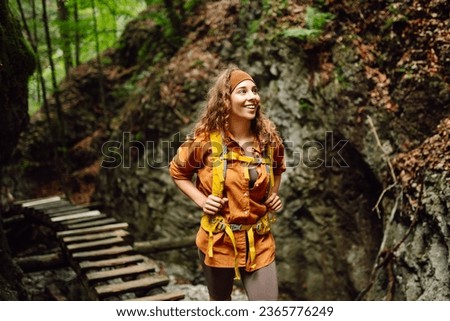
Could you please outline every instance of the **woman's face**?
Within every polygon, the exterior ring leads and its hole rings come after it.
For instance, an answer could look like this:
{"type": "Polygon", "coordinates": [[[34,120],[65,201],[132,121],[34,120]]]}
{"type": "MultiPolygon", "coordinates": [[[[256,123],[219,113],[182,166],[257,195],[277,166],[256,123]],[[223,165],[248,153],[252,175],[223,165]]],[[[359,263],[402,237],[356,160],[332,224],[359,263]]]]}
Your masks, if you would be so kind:
{"type": "Polygon", "coordinates": [[[250,80],[245,80],[238,84],[231,94],[231,117],[235,119],[249,120],[253,120],[255,118],[260,102],[260,97],[256,85],[250,80]]]}

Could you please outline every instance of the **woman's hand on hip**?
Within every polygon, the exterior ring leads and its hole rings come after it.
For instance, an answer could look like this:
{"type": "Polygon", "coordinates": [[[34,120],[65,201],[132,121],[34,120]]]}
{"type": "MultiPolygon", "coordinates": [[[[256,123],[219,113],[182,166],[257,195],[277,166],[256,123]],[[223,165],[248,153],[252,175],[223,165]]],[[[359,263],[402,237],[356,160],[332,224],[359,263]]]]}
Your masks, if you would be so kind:
{"type": "Polygon", "coordinates": [[[272,193],[265,202],[265,204],[267,207],[269,211],[273,211],[277,212],[282,210],[283,206],[283,205],[280,198],[277,193],[272,193]]]}
{"type": "Polygon", "coordinates": [[[209,195],[206,199],[202,208],[204,213],[209,215],[213,215],[216,214],[221,211],[228,200],[227,198],[221,198],[213,195],[209,195]]]}

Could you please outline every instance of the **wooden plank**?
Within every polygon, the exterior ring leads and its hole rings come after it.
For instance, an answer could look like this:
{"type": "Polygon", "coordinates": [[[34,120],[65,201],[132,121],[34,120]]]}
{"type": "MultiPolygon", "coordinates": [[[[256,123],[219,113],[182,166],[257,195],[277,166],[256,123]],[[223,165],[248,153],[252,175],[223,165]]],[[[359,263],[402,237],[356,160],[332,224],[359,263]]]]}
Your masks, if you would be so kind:
{"type": "Polygon", "coordinates": [[[15,203],[20,205],[23,207],[31,207],[36,205],[54,202],[62,200],[60,199],[62,198],[58,196],[54,196],[54,197],[41,198],[24,201],[22,203],[19,201],[15,203]]]}
{"type": "Polygon", "coordinates": [[[106,249],[98,250],[87,251],[77,252],[72,254],[72,258],[75,260],[86,260],[99,258],[98,259],[109,257],[113,257],[119,255],[133,252],[133,247],[129,245],[125,245],[123,246],[119,246],[106,249]]]}
{"type": "Polygon", "coordinates": [[[9,226],[7,225],[19,224],[23,224],[24,219],[25,221],[25,216],[22,214],[18,214],[5,218],[4,218],[1,220],[4,228],[6,228],[9,226]]]}
{"type": "Polygon", "coordinates": [[[117,295],[129,292],[137,291],[142,290],[149,290],[156,287],[166,285],[170,282],[167,276],[152,276],[150,277],[142,278],[135,280],[125,282],[116,284],[103,285],[95,287],[95,290],[99,298],[104,298],[110,296],[117,295]]]}
{"type": "Polygon", "coordinates": [[[65,221],[60,222],[65,226],[72,225],[80,223],[83,223],[96,220],[105,219],[109,217],[108,215],[101,213],[101,214],[97,216],[87,217],[77,219],[73,219],[65,221]]]}
{"type": "Polygon", "coordinates": [[[97,227],[88,228],[72,229],[74,230],[61,231],[57,233],[57,237],[71,236],[92,233],[98,233],[103,232],[120,229],[127,229],[128,227],[128,223],[120,222],[122,223],[118,223],[101,226],[97,227]]]}
{"type": "Polygon", "coordinates": [[[49,214],[42,214],[44,217],[49,218],[53,218],[67,215],[72,214],[80,213],[85,212],[87,212],[91,210],[92,209],[86,208],[84,209],[73,209],[69,211],[61,212],[56,212],[58,213],[47,215],[49,214]]]}
{"type": "Polygon", "coordinates": [[[59,215],[64,215],[64,213],[70,212],[81,211],[89,211],[90,209],[89,207],[73,205],[71,203],[70,205],[66,207],[58,208],[53,209],[43,210],[43,213],[51,217],[59,215]]]}
{"type": "MultiPolygon", "coordinates": [[[[13,205],[18,206],[20,206],[25,203],[37,201],[43,200],[48,198],[50,197],[39,197],[37,198],[23,199],[19,200],[15,200],[13,203],[13,205]]],[[[53,195],[52,197],[54,197],[53,195]]]]}
{"type": "Polygon", "coordinates": [[[72,214],[65,215],[56,217],[52,217],[51,220],[53,222],[59,222],[74,219],[88,217],[97,216],[101,214],[100,211],[96,210],[92,211],[90,211],[72,214]]]}
{"type": "Polygon", "coordinates": [[[185,294],[182,292],[174,292],[170,293],[164,293],[148,296],[131,299],[125,301],[174,301],[181,300],[185,298],[185,294]]]}
{"type": "Polygon", "coordinates": [[[67,228],[72,230],[74,229],[78,229],[94,227],[107,225],[108,224],[112,224],[117,222],[117,220],[113,218],[106,218],[104,219],[96,220],[83,223],[74,224],[70,224],[66,226],[67,228]]]}
{"type": "Polygon", "coordinates": [[[101,233],[87,234],[84,235],[74,236],[63,237],[62,240],[65,244],[68,244],[76,242],[84,242],[97,240],[109,238],[114,237],[126,237],[130,235],[126,230],[119,230],[115,231],[101,233]]]}
{"type": "Polygon", "coordinates": [[[61,267],[67,264],[65,257],[61,252],[50,253],[41,255],[37,255],[24,257],[20,257],[14,258],[14,262],[20,266],[24,273],[53,269],[61,267]]]}
{"type": "Polygon", "coordinates": [[[114,238],[109,238],[100,240],[85,242],[77,243],[73,243],[66,246],[67,250],[70,252],[74,252],[83,250],[84,251],[104,248],[106,246],[119,245],[124,243],[124,239],[120,237],[112,237],[114,238]]]}
{"type": "Polygon", "coordinates": [[[31,207],[26,207],[32,209],[34,209],[33,210],[42,212],[45,209],[52,209],[64,207],[71,205],[70,202],[69,202],[65,200],[59,200],[61,201],[56,201],[54,202],[41,204],[35,205],[31,207]]]}
{"type": "Polygon", "coordinates": [[[58,216],[65,212],[71,212],[71,211],[75,212],[78,210],[86,211],[93,210],[98,210],[102,207],[99,203],[95,202],[83,205],[74,205],[70,204],[69,206],[60,208],[44,210],[46,214],[53,217],[54,216],[58,216]]]}
{"type": "Polygon", "coordinates": [[[94,272],[86,273],[86,277],[88,282],[94,282],[112,279],[121,277],[130,276],[134,276],[138,274],[149,272],[154,272],[156,267],[152,264],[142,263],[144,264],[138,264],[120,268],[103,271],[98,271],[94,272]]]}
{"type": "Polygon", "coordinates": [[[95,216],[82,218],[78,219],[74,219],[66,221],[62,221],[61,224],[65,226],[81,223],[87,222],[95,220],[103,219],[109,217],[105,214],[101,214],[97,216],[95,216]]]}
{"type": "Polygon", "coordinates": [[[140,255],[132,255],[128,256],[123,256],[115,258],[102,260],[90,261],[85,261],[79,262],[79,266],[81,270],[83,270],[95,268],[99,268],[119,266],[128,264],[133,263],[142,262],[147,260],[149,259],[144,256],[140,255]]]}

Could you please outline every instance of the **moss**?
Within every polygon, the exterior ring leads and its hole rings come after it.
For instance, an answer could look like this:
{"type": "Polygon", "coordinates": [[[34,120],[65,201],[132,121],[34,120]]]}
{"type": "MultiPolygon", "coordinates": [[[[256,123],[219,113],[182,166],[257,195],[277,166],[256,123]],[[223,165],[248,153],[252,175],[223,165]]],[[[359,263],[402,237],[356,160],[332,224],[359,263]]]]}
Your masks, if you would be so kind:
{"type": "Polygon", "coordinates": [[[314,109],[314,106],[312,102],[307,99],[302,98],[299,102],[299,107],[302,111],[306,112],[314,109]]]}
{"type": "Polygon", "coordinates": [[[337,65],[334,70],[334,76],[337,81],[342,89],[346,89],[350,87],[351,84],[350,83],[345,74],[341,65],[337,65]]]}
{"type": "Polygon", "coordinates": [[[297,38],[303,40],[310,41],[314,41],[324,32],[326,25],[336,17],[332,14],[327,12],[322,12],[314,7],[308,6],[306,10],[305,19],[305,28],[290,28],[283,31],[282,33],[284,37],[297,38]]]}
{"type": "Polygon", "coordinates": [[[5,3],[2,2],[0,13],[0,42],[2,43],[0,55],[0,60],[3,64],[2,73],[6,73],[6,75],[15,78],[15,76],[28,78],[34,71],[36,63],[35,56],[28,42],[23,38],[19,22],[13,15],[5,3]]]}

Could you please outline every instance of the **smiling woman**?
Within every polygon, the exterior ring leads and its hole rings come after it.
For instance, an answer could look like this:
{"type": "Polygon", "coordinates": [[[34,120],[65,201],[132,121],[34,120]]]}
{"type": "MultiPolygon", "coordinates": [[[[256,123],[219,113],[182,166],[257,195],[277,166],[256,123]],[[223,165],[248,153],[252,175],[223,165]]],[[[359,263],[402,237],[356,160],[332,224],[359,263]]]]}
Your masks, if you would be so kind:
{"type": "MultiPolygon", "coordinates": [[[[237,86],[232,92],[231,97],[231,113],[230,115],[231,119],[235,119],[235,122],[239,122],[239,118],[250,120],[254,119],[256,115],[256,112],[259,107],[260,98],[255,84],[251,79],[247,79],[240,82],[237,86]]],[[[240,130],[237,127],[236,130],[240,130]]]]}
{"type": "Polygon", "coordinates": [[[278,194],[282,174],[285,170],[284,155],[284,148],[273,124],[262,112],[256,83],[248,73],[236,68],[229,68],[220,74],[209,92],[209,96],[203,114],[193,130],[193,134],[179,149],[170,166],[170,173],[179,189],[202,209],[201,225],[198,231],[196,241],[211,300],[230,300],[234,279],[241,279],[248,296],[249,300],[276,300],[278,296],[278,287],[275,260],[275,242],[270,230],[273,213],[281,210],[283,206],[278,194]],[[193,174],[197,174],[196,183],[192,182],[193,174]]]}

